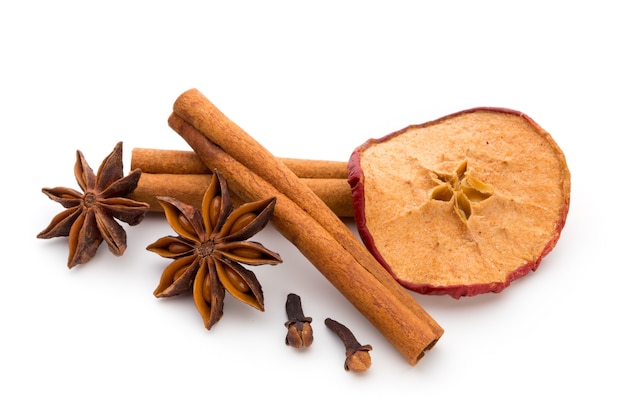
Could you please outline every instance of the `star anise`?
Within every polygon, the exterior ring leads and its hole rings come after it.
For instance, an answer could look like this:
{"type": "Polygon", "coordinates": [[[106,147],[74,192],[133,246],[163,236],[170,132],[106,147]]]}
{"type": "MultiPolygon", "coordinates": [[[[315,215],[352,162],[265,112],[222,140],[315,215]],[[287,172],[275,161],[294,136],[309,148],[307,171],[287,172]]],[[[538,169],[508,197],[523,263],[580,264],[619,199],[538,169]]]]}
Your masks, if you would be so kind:
{"type": "Polygon", "coordinates": [[[265,227],[272,215],[276,201],[275,197],[259,201],[245,203],[234,209],[226,179],[215,169],[210,185],[204,194],[201,210],[171,197],[157,197],[164,210],[168,223],[179,236],[166,236],[149,245],[146,249],[173,260],[163,271],[159,284],[153,293],[157,297],[169,297],[191,290],[195,304],[203,319],[205,327],[209,330],[222,316],[226,290],[237,299],[263,312],[264,302],[262,288],[254,273],[241,265],[277,264],[283,262],[278,254],[269,250],[259,243],[247,240],[265,227]]]}
{"type": "Polygon", "coordinates": [[[113,150],[102,163],[97,174],[91,169],[80,150],[77,151],[77,158],[74,169],[75,177],[82,192],[65,187],[43,188],[42,192],[54,201],[58,202],[66,209],[54,217],[48,227],[36,236],[43,239],[68,236],[69,255],[68,260],[68,268],[85,263],[94,257],[103,239],[107,243],[110,251],[117,256],[122,255],[126,248],[126,234],[124,229],[115,218],[132,226],[141,222],[150,208],[147,203],[135,201],[125,197],[135,189],[141,174],[140,169],[135,169],[127,176],[123,176],[122,142],[118,142],[113,150]]]}

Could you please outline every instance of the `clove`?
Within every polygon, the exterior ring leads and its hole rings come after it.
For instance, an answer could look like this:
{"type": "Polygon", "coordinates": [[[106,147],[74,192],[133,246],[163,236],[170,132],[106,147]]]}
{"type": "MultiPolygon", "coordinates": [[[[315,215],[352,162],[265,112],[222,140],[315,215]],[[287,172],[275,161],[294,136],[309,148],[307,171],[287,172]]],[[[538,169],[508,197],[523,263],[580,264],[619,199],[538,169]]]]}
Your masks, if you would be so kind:
{"type": "Polygon", "coordinates": [[[288,321],[284,323],[288,330],[285,340],[285,343],[290,346],[296,348],[309,347],[313,341],[313,332],[311,324],[313,318],[309,317],[305,317],[303,311],[301,303],[301,298],[296,294],[290,293],[287,298],[286,305],[286,310],[288,321]]]}
{"type": "Polygon", "coordinates": [[[344,363],[344,369],[347,371],[351,371],[359,373],[364,372],[371,366],[371,358],[369,353],[372,349],[372,345],[361,345],[357,340],[353,333],[344,325],[330,318],[326,318],[325,323],[327,327],[337,334],[344,344],[346,348],[346,359],[344,363]]]}

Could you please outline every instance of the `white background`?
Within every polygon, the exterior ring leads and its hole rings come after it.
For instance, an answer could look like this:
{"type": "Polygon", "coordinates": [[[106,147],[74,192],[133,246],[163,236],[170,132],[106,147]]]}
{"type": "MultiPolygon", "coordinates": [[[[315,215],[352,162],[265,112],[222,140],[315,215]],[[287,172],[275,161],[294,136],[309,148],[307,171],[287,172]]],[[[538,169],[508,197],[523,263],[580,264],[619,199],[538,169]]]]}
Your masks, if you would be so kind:
{"type": "Polygon", "coordinates": [[[623,13],[616,2],[485,2],[336,2],[263,1],[90,2],[42,1],[3,2],[0,8],[0,116],[3,241],[0,313],[0,415],[207,415],[222,410],[240,414],[311,415],[327,412],[361,415],[548,415],[623,415],[624,379],[624,219],[623,162],[625,82],[623,13]],[[94,170],[121,139],[127,171],[132,148],[190,149],[166,124],[177,95],[192,87],[200,90],[227,115],[277,156],[344,160],[365,140],[470,107],[501,106],[523,111],[549,131],[564,151],[572,174],[571,209],[560,241],[538,269],[501,293],[462,299],[414,295],[446,331],[436,346],[414,368],[271,226],[256,238],[283,256],[282,265],[253,267],[265,290],[266,310],[263,314],[227,296],[224,317],[210,332],[205,330],[190,296],[158,301],[152,294],[167,260],[145,250],[146,245],[171,232],[163,217],[153,216],[128,231],[128,249],[120,259],[110,254],[104,245],[90,263],[67,270],[67,239],[40,240],[35,237],[62,208],[41,193],[41,187],[77,186],[72,173],[76,149],[82,150],[94,170]],[[362,343],[373,344],[372,368],[360,376],[343,371],[343,346],[322,323],[327,316],[348,324],[362,343]],[[305,314],[312,316],[316,341],[308,351],[297,351],[284,345],[284,303],[288,292],[301,294],[305,314]]]}

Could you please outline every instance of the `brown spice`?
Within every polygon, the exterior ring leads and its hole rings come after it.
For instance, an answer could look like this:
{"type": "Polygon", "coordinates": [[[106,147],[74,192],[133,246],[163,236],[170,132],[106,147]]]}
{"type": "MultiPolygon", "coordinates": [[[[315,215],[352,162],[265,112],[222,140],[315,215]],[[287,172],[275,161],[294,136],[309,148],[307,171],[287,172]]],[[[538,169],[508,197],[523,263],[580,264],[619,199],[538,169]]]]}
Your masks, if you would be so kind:
{"type": "MultiPolygon", "coordinates": [[[[157,196],[169,196],[199,207],[204,192],[211,179],[211,174],[183,174],[161,173],[148,173],[143,172],[136,188],[130,197],[136,200],[148,203],[152,212],[162,212],[164,208],[158,203],[157,196]]],[[[350,186],[346,179],[332,178],[301,178],[302,182],[314,192],[332,211],[337,217],[350,218],[354,215],[350,186]]],[[[237,204],[242,201],[240,197],[233,193],[233,201],[237,204]]]]}
{"type": "Polygon", "coordinates": [[[325,318],[325,325],[331,330],[337,334],[346,347],[346,358],[344,364],[344,369],[347,371],[352,371],[358,373],[364,372],[371,367],[371,357],[369,353],[372,349],[372,345],[361,345],[352,332],[344,325],[330,318],[325,318]]]}
{"type": "Polygon", "coordinates": [[[341,220],[285,166],[220,112],[196,90],[188,90],[175,102],[174,111],[169,120],[170,126],[182,136],[205,163],[218,167],[230,180],[238,194],[246,200],[269,194],[277,196],[277,202],[272,220],[278,231],[295,244],[307,259],[367,318],[371,321],[411,364],[417,363],[427,349],[431,349],[443,333],[443,329],[426,313],[412,297],[395,282],[384,268],[377,263],[341,220]]]}
{"type": "Polygon", "coordinates": [[[288,319],[284,326],[288,328],[288,332],[285,339],[285,343],[289,346],[296,348],[309,347],[313,341],[313,332],[311,324],[313,318],[304,316],[300,296],[291,292],[287,297],[286,306],[286,311],[288,319]]]}
{"type": "Polygon", "coordinates": [[[190,205],[169,197],[158,197],[163,206],[167,220],[179,236],[166,236],[149,245],[147,249],[174,261],[164,270],[159,284],[154,293],[157,297],[175,296],[192,289],[195,304],[202,316],[206,328],[210,329],[223,315],[224,296],[226,291],[242,302],[263,311],[264,305],[262,288],[254,273],[240,265],[273,265],[283,262],[278,254],[267,249],[259,243],[247,240],[265,227],[272,215],[276,198],[247,203],[233,209],[226,179],[216,170],[203,198],[201,211],[190,205]]]}
{"type": "Polygon", "coordinates": [[[37,237],[44,239],[67,236],[69,249],[68,268],[85,263],[94,257],[100,244],[105,240],[112,254],[119,256],[123,254],[126,248],[126,232],[116,219],[134,226],[142,221],[150,206],[146,203],[126,198],[136,187],[141,174],[139,169],[132,170],[127,177],[123,175],[122,142],[118,142],[113,150],[102,163],[96,175],[92,170],[81,151],[77,150],[77,158],[74,169],[75,176],[82,192],[65,187],[43,188],[42,190],[49,198],[65,207],[37,237]]]}
{"type": "MultiPolygon", "coordinates": [[[[131,169],[141,169],[142,173],[191,174],[212,174],[212,168],[207,166],[193,151],[155,149],[149,148],[133,148],[131,156],[131,169]]],[[[299,178],[340,179],[348,179],[347,162],[339,161],[315,160],[291,158],[277,158],[282,162],[299,178]]]]}

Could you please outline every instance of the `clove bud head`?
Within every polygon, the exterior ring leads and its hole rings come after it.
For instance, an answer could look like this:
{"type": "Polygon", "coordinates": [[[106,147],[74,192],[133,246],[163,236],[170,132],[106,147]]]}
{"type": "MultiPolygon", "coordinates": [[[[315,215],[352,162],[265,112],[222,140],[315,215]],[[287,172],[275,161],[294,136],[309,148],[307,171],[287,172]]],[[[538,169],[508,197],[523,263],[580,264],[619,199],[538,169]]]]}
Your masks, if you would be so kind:
{"type": "Polygon", "coordinates": [[[310,322],[303,322],[300,321],[296,322],[291,322],[286,323],[288,328],[286,339],[285,341],[287,345],[296,348],[308,347],[312,344],[313,340],[313,331],[310,322]]]}
{"type": "Polygon", "coordinates": [[[369,351],[372,349],[370,345],[364,345],[359,350],[353,351],[351,354],[348,350],[346,353],[346,359],[344,363],[344,369],[347,371],[351,371],[356,373],[360,373],[364,372],[370,368],[371,364],[371,357],[369,351]]]}

